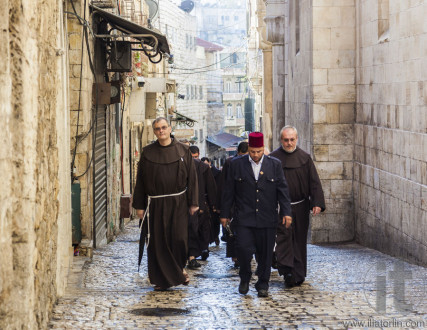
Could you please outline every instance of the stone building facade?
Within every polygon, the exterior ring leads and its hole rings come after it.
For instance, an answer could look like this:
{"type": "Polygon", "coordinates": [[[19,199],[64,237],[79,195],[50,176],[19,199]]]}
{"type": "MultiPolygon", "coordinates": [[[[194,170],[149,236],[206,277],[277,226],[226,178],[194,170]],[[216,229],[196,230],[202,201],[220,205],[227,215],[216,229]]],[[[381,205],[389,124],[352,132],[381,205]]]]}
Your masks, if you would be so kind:
{"type": "MultiPolygon", "coordinates": [[[[0,312],[0,329],[26,328],[31,329],[46,328],[50,312],[57,297],[64,294],[69,271],[73,258],[74,230],[71,202],[74,197],[72,193],[72,171],[77,176],[81,189],[81,213],[76,215],[81,222],[82,235],[89,247],[94,247],[94,209],[99,207],[94,198],[98,189],[103,192],[102,217],[100,227],[104,229],[95,247],[103,245],[115,235],[121,224],[120,205],[121,194],[132,190],[131,167],[136,156],[130,146],[139,144],[140,135],[135,133],[140,128],[129,121],[127,108],[132,74],[106,73],[107,53],[95,35],[104,32],[105,25],[100,19],[106,13],[91,15],[96,9],[87,1],[49,1],[3,1],[0,10],[3,14],[0,52],[1,64],[0,81],[2,85],[0,111],[2,120],[0,158],[1,179],[4,185],[0,199],[0,312]],[[102,86],[94,87],[95,77],[97,82],[107,83],[119,79],[122,93],[119,102],[111,102],[110,89],[105,94],[107,101],[98,102],[95,94],[102,93],[102,86]],[[102,185],[97,185],[97,176],[102,178],[102,185]],[[87,28],[85,35],[83,25],[87,28]]],[[[97,1],[104,9],[118,13],[116,1],[97,1]]],[[[156,33],[162,41],[163,52],[168,48],[166,38],[156,33]]],[[[146,70],[154,70],[154,65],[147,65],[146,70]]]]}
{"type": "Polygon", "coordinates": [[[197,20],[192,11],[187,12],[180,8],[176,1],[167,0],[160,3],[159,12],[159,16],[157,22],[159,30],[167,36],[170,43],[174,60],[174,64],[169,66],[169,78],[175,81],[176,85],[176,94],[174,110],[182,114],[195,121],[191,123],[190,121],[174,124],[174,130],[178,138],[190,140],[195,145],[199,147],[201,156],[206,154],[207,119],[207,89],[206,84],[207,77],[205,68],[207,60],[204,48],[197,45],[197,20]]]}
{"type": "Polygon", "coordinates": [[[419,263],[427,263],[425,232],[427,220],[426,197],[426,141],[427,137],[425,71],[427,33],[423,19],[427,6],[426,1],[399,1],[389,0],[367,1],[343,0],[293,0],[273,1],[265,0],[266,10],[267,40],[272,43],[273,81],[273,137],[278,137],[281,125],[288,124],[298,127],[300,146],[312,154],[319,172],[325,192],[327,211],[312,221],[312,242],[328,242],[354,240],[387,253],[419,263]]]}
{"type": "Polygon", "coordinates": [[[50,0],[40,5],[40,1],[2,1],[0,6],[2,15],[0,42],[1,69],[0,73],[1,93],[0,115],[2,119],[0,157],[1,180],[3,184],[0,199],[0,296],[0,329],[32,328],[46,328],[51,309],[57,296],[64,293],[72,254],[71,237],[71,212],[69,136],[67,46],[66,24],[63,20],[62,1],[50,0]]]}

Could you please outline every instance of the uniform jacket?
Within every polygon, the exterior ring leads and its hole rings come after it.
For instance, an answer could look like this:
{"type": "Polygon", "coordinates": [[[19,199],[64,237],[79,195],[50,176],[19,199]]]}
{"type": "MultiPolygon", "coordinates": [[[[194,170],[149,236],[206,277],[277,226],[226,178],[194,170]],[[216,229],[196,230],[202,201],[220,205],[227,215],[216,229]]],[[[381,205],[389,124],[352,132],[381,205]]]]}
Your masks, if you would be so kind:
{"type": "Polygon", "coordinates": [[[237,222],[236,225],[248,227],[270,228],[278,226],[278,211],[281,217],[285,216],[291,216],[291,212],[290,199],[286,180],[283,173],[281,162],[276,158],[269,156],[264,156],[258,181],[256,182],[248,154],[232,160],[225,179],[222,196],[221,218],[230,218],[231,212],[231,208],[234,204],[234,215],[233,219],[237,222]]]}

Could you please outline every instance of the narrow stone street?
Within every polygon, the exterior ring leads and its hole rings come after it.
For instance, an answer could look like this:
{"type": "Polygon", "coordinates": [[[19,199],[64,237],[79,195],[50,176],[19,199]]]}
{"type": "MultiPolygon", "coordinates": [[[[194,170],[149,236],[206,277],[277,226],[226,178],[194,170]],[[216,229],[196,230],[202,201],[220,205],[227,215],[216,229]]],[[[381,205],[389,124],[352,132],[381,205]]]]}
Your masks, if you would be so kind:
{"type": "Polygon", "coordinates": [[[238,293],[239,276],[230,260],[225,258],[225,242],[218,247],[211,247],[211,255],[198,271],[189,270],[191,281],[188,287],[180,286],[164,292],[155,292],[147,279],[146,258],[145,254],[140,272],[137,272],[138,234],[137,221],[131,221],[115,242],[95,251],[92,260],[85,257],[76,257],[73,271],[66,294],[58,302],[54,309],[49,326],[55,329],[83,329],[102,328],[121,329],[190,328],[210,329],[247,328],[255,329],[276,328],[427,328],[427,303],[425,298],[427,287],[427,272],[425,268],[409,264],[367,248],[354,244],[320,246],[308,245],[309,265],[307,281],[301,286],[290,289],[284,287],[283,279],[273,269],[268,298],[258,298],[253,278],[249,292],[245,297],[238,293]]]}

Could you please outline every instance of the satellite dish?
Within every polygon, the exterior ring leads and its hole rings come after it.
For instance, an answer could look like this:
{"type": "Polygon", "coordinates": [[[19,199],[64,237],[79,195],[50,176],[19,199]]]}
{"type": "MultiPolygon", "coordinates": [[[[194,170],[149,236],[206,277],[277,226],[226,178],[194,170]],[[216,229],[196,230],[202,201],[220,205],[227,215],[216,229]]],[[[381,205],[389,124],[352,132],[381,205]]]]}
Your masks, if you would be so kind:
{"type": "Polygon", "coordinates": [[[146,3],[149,9],[149,19],[152,20],[157,16],[158,12],[158,6],[159,8],[158,1],[156,0],[145,0],[146,3]]]}
{"type": "Polygon", "coordinates": [[[178,7],[180,8],[184,11],[188,13],[192,11],[194,7],[194,2],[190,0],[184,0],[186,1],[182,1],[181,6],[178,7]]]}

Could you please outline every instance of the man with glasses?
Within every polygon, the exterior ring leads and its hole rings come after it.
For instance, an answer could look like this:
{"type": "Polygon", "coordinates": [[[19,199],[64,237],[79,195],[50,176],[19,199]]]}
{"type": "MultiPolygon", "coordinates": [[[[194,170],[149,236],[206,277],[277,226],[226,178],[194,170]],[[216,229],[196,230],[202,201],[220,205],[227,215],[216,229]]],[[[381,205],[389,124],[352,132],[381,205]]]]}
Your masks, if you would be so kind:
{"type": "Polygon", "coordinates": [[[182,284],[187,285],[189,281],[188,275],[184,269],[187,261],[188,245],[188,212],[192,215],[198,211],[198,191],[197,176],[193,160],[188,146],[171,137],[171,126],[166,118],[160,117],[153,121],[152,126],[158,141],[144,148],[138,165],[137,180],[133,197],[133,206],[136,210],[137,216],[143,220],[140,243],[140,252],[145,240],[147,242],[148,272],[150,282],[155,285],[154,290],[165,290],[170,287],[182,284]]]}
{"type": "Polygon", "coordinates": [[[281,129],[280,137],[281,146],[269,155],[277,158],[281,161],[285,177],[287,181],[291,199],[293,223],[291,227],[287,228],[283,225],[279,224],[276,239],[276,249],[277,263],[279,274],[284,276],[285,282],[288,287],[299,286],[304,282],[307,272],[307,238],[309,226],[309,222],[310,210],[314,216],[325,210],[325,203],[323,191],[319,177],[312,159],[309,154],[304,151],[297,146],[298,138],[297,128],[291,126],[286,126],[281,129]]]}

